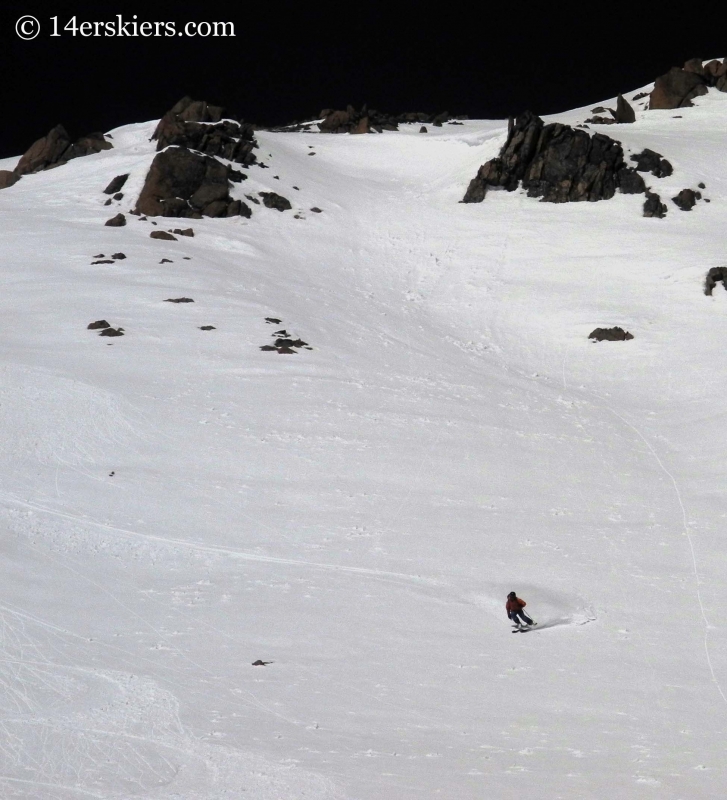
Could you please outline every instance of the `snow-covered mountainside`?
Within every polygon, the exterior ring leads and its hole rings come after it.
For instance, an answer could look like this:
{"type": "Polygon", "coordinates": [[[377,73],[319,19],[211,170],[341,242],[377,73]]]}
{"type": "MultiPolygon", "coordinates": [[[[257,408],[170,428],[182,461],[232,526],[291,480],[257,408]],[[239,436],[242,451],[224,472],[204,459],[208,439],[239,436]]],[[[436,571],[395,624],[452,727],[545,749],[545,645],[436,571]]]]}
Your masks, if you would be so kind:
{"type": "MultiPolygon", "coordinates": [[[[618,194],[604,202],[542,203],[523,192],[490,191],[481,204],[460,203],[471,178],[506,142],[507,121],[476,121],[360,136],[256,131],[257,161],[229,191],[233,200],[275,191],[293,205],[287,212],[248,200],[253,216],[178,220],[130,215],[155,154],[154,121],[110,131],[113,148],[31,175],[0,192],[2,335],[0,339],[0,582],[2,707],[0,788],[1,797],[42,799],[401,798],[717,798],[724,794],[727,715],[727,534],[725,421],[727,294],[721,285],[705,297],[704,274],[727,261],[727,94],[711,89],[690,108],[648,111],[634,98],[635,123],[592,128],[621,141],[626,159],[648,147],[671,161],[670,177],[643,176],[669,209],[664,219],[642,217],[643,195],[618,194]],[[514,636],[503,605],[511,589],[524,599],[539,627],[514,636]],[[592,329],[616,325],[634,335],[630,341],[589,341],[592,329]],[[702,183],[702,201],[684,213],[669,198],[702,183]],[[105,206],[109,181],[128,172],[122,199],[105,206]],[[281,338],[306,342],[287,352],[259,349],[281,338]],[[195,235],[153,240],[149,233],[190,227],[195,235]],[[87,325],[102,320],[124,336],[101,336],[87,325]],[[127,216],[124,228],[103,225],[119,211],[127,216]]],[[[590,107],[545,120],[583,124],[590,107]]]]}

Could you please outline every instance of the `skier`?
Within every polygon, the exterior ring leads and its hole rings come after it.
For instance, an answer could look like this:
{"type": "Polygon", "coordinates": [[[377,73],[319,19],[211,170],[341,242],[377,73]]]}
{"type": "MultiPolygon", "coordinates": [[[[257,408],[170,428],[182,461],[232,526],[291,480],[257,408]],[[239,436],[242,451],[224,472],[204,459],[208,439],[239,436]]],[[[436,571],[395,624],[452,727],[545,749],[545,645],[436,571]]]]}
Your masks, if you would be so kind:
{"type": "Polygon", "coordinates": [[[508,616],[518,629],[522,629],[522,625],[518,617],[520,617],[528,627],[532,626],[536,624],[523,610],[526,604],[522,599],[518,598],[515,592],[510,592],[507,597],[506,608],[508,616]]]}

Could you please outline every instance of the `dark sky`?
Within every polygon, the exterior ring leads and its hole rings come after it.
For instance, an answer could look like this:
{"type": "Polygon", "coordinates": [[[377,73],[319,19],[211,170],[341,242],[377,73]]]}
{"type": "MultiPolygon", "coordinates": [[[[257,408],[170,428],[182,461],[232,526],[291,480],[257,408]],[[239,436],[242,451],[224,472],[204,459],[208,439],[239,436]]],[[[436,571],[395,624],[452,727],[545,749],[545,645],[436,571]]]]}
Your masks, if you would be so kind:
{"type": "Polygon", "coordinates": [[[320,2],[275,2],[268,0],[208,3],[120,2],[47,4],[6,0],[1,12],[3,125],[0,137],[0,157],[18,155],[60,121],[72,136],[159,117],[184,94],[223,105],[253,123],[278,124],[315,115],[321,108],[363,104],[389,112],[413,111],[464,113],[474,118],[501,118],[527,108],[543,115],[594,102],[641,86],[689,57],[727,57],[727,45],[718,16],[697,9],[670,14],[662,4],[503,2],[472,2],[463,7],[437,0],[434,12],[414,3],[389,4],[389,9],[359,0],[322,9],[320,2]],[[235,37],[83,37],[62,29],[75,16],[77,22],[115,22],[118,13],[128,22],[174,22],[178,32],[188,22],[233,22],[235,37]],[[27,14],[38,18],[40,34],[28,42],[16,35],[16,21],[27,14]],[[52,36],[55,15],[60,36],[52,36]]]}

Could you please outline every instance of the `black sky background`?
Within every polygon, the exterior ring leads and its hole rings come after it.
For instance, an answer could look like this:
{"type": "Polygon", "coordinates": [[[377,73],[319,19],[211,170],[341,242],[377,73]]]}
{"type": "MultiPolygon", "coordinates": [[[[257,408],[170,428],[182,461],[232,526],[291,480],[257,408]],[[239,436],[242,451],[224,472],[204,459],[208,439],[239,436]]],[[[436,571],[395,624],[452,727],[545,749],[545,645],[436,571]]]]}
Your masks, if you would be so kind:
{"type": "Polygon", "coordinates": [[[727,57],[727,34],[718,13],[712,14],[703,6],[680,7],[672,12],[663,4],[548,4],[532,2],[457,5],[440,2],[432,8],[413,3],[383,6],[360,2],[326,6],[307,2],[164,3],[33,3],[7,2],[0,11],[0,62],[4,119],[0,135],[0,157],[18,155],[60,121],[74,138],[89,132],[157,118],[185,94],[225,106],[231,112],[259,124],[281,124],[313,116],[322,108],[364,104],[388,112],[417,111],[468,114],[473,118],[503,118],[527,109],[543,115],[593,103],[640,86],[691,57],[727,57]],[[50,37],[50,17],[57,16],[63,25],[75,14],[79,22],[112,20],[119,13],[125,20],[177,22],[226,21],[235,23],[235,38],[84,38],[65,32],[58,38],[50,37]],[[38,18],[42,33],[33,41],[22,41],[15,33],[16,20],[27,13],[38,18]]]}

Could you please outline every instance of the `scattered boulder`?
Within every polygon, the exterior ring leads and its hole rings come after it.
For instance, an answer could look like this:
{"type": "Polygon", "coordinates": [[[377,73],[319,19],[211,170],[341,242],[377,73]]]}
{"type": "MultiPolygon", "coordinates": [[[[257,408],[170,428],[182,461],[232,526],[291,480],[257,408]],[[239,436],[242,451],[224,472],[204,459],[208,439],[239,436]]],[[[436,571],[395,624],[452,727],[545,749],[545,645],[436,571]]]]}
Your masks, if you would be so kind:
{"type": "Polygon", "coordinates": [[[119,175],[113,178],[104,190],[104,193],[108,195],[114,195],[122,189],[126,182],[129,176],[128,172],[127,174],[119,175]]]}
{"type": "Polygon", "coordinates": [[[281,323],[280,319],[270,317],[266,317],[265,319],[266,323],[271,324],[276,324],[276,325],[281,323]]]}
{"type": "Polygon", "coordinates": [[[184,121],[203,122],[217,122],[221,120],[225,109],[219,106],[210,105],[205,101],[194,101],[189,96],[185,96],[173,106],[169,113],[178,117],[184,121]]]}
{"type": "Polygon", "coordinates": [[[629,340],[634,338],[632,334],[624,330],[620,327],[616,326],[611,328],[596,328],[590,333],[588,338],[597,341],[622,341],[629,340]]]}
{"type": "Polygon", "coordinates": [[[620,93],[617,99],[617,107],[615,113],[615,121],[620,124],[629,123],[634,123],[636,118],[634,110],[630,104],[625,99],[620,93]]]}
{"type": "Polygon", "coordinates": [[[126,259],[126,255],[122,252],[118,252],[120,253],[111,254],[113,259],[122,260],[126,259]]]}
{"type": "Polygon", "coordinates": [[[7,170],[0,170],[0,189],[8,188],[12,186],[20,180],[20,176],[16,172],[7,170]]]}
{"type": "Polygon", "coordinates": [[[126,225],[126,218],[123,213],[119,213],[113,217],[105,222],[105,226],[114,227],[121,227],[126,225]]]}
{"type": "Polygon", "coordinates": [[[280,211],[290,210],[292,206],[289,200],[274,192],[261,192],[257,193],[263,198],[263,203],[266,207],[280,211]]]}
{"type": "Polygon", "coordinates": [[[616,124],[616,119],[613,117],[593,116],[585,120],[585,123],[597,125],[609,125],[616,124]]]}
{"type": "Polygon", "coordinates": [[[67,161],[79,157],[90,155],[113,148],[112,142],[107,141],[103,133],[99,132],[94,132],[78,138],[72,145],[70,149],[63,157],[63,161],[67,161]]]}
{"type": "Polygon", "coordinates": [[[172,234],[166,231],[157,230],[150,233],[150,238],[162,240],[177,241],[177,238],[172,234]]]}
{"type": "Polygon", "coordinates": [[[698,58],[693,58],[686,61],[683,67],[683,71],[693,73],[699,75],[704,75],[705,71],[703,66],[702,59],[698,58]]]}
{"type": "Polygon", "coordinates": [[[123,199],[123,193],[119,192],[115,194],[114,194],[112,199],[117,202],[123,199]]]}
{"type": "Polygon", "coordinates": [[[530,197],[538,197],[547,202],[594,201],[612,198],[622,182],[631,191],[635,184],[632,172],[627,172],[620,143],[602,134],[591,134],[560,123],[544,124],[543,120],[528,111],[518,116],[510,128],[507,139],[498,156],[484,164],[470,183],[462,203],[482,202],[489,187],[503,188],[513,192],[521,182],[530,197]]]}
{"type": "Polygon", "coordinates": [[[61,125],[57,125],[45,136],[33,143],[21,158],[14,170],[18,176],[34,173],[67,163],[71,159],[111,149],[113,145],[107,141],[102,133],[93,133],[83,137],[72,143],[66,129],[61,125]]]}
{"type": "Polygon", "coordinates": [[[718,266],[710,269],[707,274],[705,280],[704,291],[705,295],[711,296],[713,290],[718,282],[722,282],[723,286],[727,289],[727,266],[718,266]]]}
{"type": "Polygon", "coordinates": [[[124,336],[124,329],[120,327],[115,329],[110,327],[103,330],[99,333],[100,336],[115,337],[124,336]]]}
{"type": "Polygon", "coordinates": [[[263,661],[259,659],[251,663],[254,666],[266,666],[273,663],[272,661],[263,661]]]}
{"type": "Polygon", "coordinates": [[[184,217],[188,218],[241,216],[250,217],[252,212],[245,202],[230,198],[228,178],[230,168],[214,158],[196,153],[181,147],[173,147],[156,154],[136,204],[136,212],[150,216],[184,217]]]}
{"type": "Polygon", "coordinates": [[[645,148],[641,153],[637,154],[631,155],[630,160],[636,162],[636,169],[641,172],[648,172],[658,178],[669,177],[673,172],[673,168],[670,162],[655,151],[645,148]]]}
{"type": "Polygon", "coordinates": [[[163,258],[159,263],[161,264],[168,263],[173,263],[173,261],[167,258],[163,258]]]}
{"type": "Polygon", "coordinates": [[[106,329],[111,327],[109,323],[105,320],[98,320],[87,325],[87,329],[92,330],[102,329],[106,329]]]}
{"type": "Polygon", "coordinates": [[[192,228],[188,228],[184,229],[177,228],[170,231],[173,233],[181,236],[190,237],[194,237],[194,231],[192,228]]]}
{"type": "Polygon", "coordinates": [[[419,130],[419,133],[428,133],[428,130],[426,126],[421,126],[419,130]]]}
{"type": "Polygon", "coordinates": [[[365,119],[368,132],[368,128],[369,120],[365,105],[360,113],[356,112],[354,108],[349,105],[347,111],[339,110],[330,110],[324,115],[324,119],[317,125],[322,133],[347,133],[351,132],[353,128],[360,128],[359,122],[365,119]]]}
{"type": "Polygon", "coordinates": [[[114,260],[110,259],[100,259],[102,260],[98,260],[91,262],[91,265],[106,264],[111,264],[115,263],[114,260]]]}
{"type": "Polygon", "coordinates": [[[681,211],[690,211],[696,204],[698,193],[691,189],[682,189],[672,200],[681,211]]]}
{"type": "Polygon", "coordinates": [[[310,210],[311,212],[316,213],[322,213],[322,211],[320,208],[316,207],[311,207],[310,210]]]}
{"type": "Polygon", "coordinates": [[[195,301],[191,298],[182,297],[178,298],[170,298],[165,300],[165,302],[175,303],[179,304],[180,303],[192,303],[195,301]]]}
{"type": "Polygon", "coordinates": [[[643,216],[647,217],[664,218],[667,213],[667,206],[663,203],[662,203],[659,195],[650,191],[646,191],[646,199],[643,206],[643,216]]]}
{"type": "Polygon", "coordinates": [[[721,62],[717,60],[713,60],[704,65],[703,74],[716,81],[727,74],[727,58],[725,61],[721,62]]]}
{"type": "MultiPolygon", "coordinates": [[[[309,350],[313,349],[308,343],[299,338],[293,339],[289,333],[284,328],[271,334],[275,339],[273,345],[262,345],[259,350],[272,352],[275,351],[281,354],[296,354],[301,347],[309,350]]],[[[280,324],[281,320],[274,318],[266,318],[266,322],[280,324]]]]}
{"type": "Polygon", "coordinates": [[[210,325],[206,325],[204,326],[200,326],[200,328],[198,329],[205,331],[214,330],[216,329],[215,326],[210,325]]]}
{"type": "Polygon", "coordinates": [[[627,194],[638,194],[646,192],[646,185],[643,179],[634,168],[626,167],[619,172],[619,188],[622,193],[627,194]]]}

